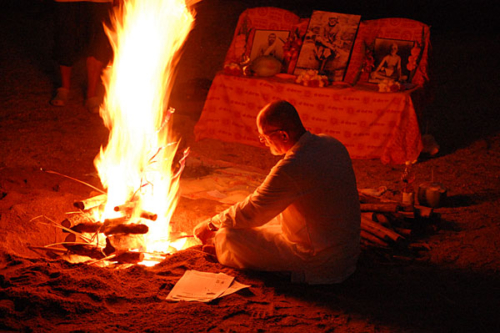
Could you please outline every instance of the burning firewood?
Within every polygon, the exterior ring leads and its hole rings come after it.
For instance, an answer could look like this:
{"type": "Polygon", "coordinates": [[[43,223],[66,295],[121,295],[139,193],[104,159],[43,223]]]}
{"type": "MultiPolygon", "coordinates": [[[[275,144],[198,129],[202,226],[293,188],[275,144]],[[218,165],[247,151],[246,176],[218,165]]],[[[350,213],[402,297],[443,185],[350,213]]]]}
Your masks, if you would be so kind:
{"type": "MultiPolygon", "coordinates": [[[[114,211],[123,213],[126,215],[131,215],[134,211],[136,208],[136,206],[134,202],[128,202],[128,203],[114,207],[114,211]]],[[[147,211],[142,210],[139,214],[140,218],[147,219],[152,221],[156,221],[158,217],[158,215],[147,211]]]]}
{"type": "Polygon", "coordinates": [[[144,260],[144,254],[140,252],[125,252],[117,255],[113,258],[109,260],[115,261],[121,264],[127,263],[131,264],[134,263],[138,263],[144,260]]]}
{"type": "Polygon", "coordinates": [[[77,239],[75,234],[70,234],[66,237],[65,241],[62,245],[71,253],[95,259],[101,259],[105,257],[100,248],[90,244],[76,242],[77,239]]]}
{"type": "Polygon", "coordinates": [[[98,232],[103,225],[103,223],[99,222],[82,222],[70,228],[72,230],[79,233],[94,233],[98,232]]]}
{"type": "Polygon", "coordinates": [[[104,227],[120,225],[121,224],[129,222],[130,218],[126,216],[122,216],[120,217],[108,219],[105,219],[103,224],[104,227]]]}
{"type": "Polygon", "coordinates": [[[115,234],[145,234],[149,231],[149,227],[148,226],[144,224],[139,224],[132,223],[128,224],[120,224],[120,225],[104,227],[102,231],[106,236],[112,235],[115,234]]]}
{"type": "Polygon", "coordinates": [[[103,194],[83,200],[74,202],[74,206],[79,209],[84,210],[88,210],[97,207],[106,202],[107,198],[107,194],[103,194]]]}
{"type": "Polygon", "coordinates": [[[141,218],[146,219],[153,221],[156,221],[158,216],[159,215],[150,212],[144,211],[142,211],[140,215],[141,218]]]}

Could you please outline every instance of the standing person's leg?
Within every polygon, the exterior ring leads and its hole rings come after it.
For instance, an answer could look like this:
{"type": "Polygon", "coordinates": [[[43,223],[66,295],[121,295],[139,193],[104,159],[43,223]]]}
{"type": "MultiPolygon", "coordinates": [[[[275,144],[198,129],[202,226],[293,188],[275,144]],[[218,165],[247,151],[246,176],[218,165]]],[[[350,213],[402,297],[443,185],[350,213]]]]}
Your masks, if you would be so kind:
{"type": "Polygon", "coordinates": [[[71,83],[72,67],[76,60],[79,46],[77,17],[79,10],[77,3],[56,2],[54,5],[54,27],[55,31],[54,36],[54,53],[55,59],[59,67],[61,81],[55,97],[51,100],[51,104],[55,106],[64,106],[69,98],[71,83]]]}
{"type": "Polygon", "coordinates": [[[110,3],[88,3],[89,7],[89,20],[90,38],[86,60],[87,72],[87,83],[86,106],[89,111],[93,113],[98,113],[102,98],[98,93],[98,88],[103,68],[110,60],[112,56],[112,50],[107,36],[104,30],[103,23],[109,27],[110,23],[110,11],[112,7],[110,3]]]}
{"type": "Polygon", "coordinates": [[[91,57],[87,57],[86,61],[87,75],[87,90],[86,97],[87,95],[87,100],[93,97],[97,97],[97,87],[100,81],[100,77],[102,72],[103,67],[103,63],[94,57],[92,55],[91,57]]]}

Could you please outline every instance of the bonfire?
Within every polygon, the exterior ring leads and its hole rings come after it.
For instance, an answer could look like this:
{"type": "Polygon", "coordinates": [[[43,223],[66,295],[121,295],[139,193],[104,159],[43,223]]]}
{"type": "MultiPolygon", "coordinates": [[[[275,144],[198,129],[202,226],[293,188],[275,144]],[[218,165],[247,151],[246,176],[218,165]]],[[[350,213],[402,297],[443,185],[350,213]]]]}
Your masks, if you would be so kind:
{"type": "Polygon", "coordinates": [[[169,107],[169,99],[183,45],[193,27],[194,17],[188,9],[184,0],[129,0],[116,7],[111,18],[112,26],[105,29],[114,51],[113,63],[104,71],[103,80],[106,91],[104,102],[100,109],[100,115],[109,131],[109,139],[106,146],[102,148],[94,162],[104,189],[100,195],[74,203],[78,211],[62,223],[62,229],[70,233],[63,244],[70,253],[92,258],[99,262],[110,260],[121,262],[144,262],[149,257],[161,261],[161,254],[183,246],[173,243],[169,234],[169,223],[176,206],[179,194],[179,180],[189,149],[177,155],[179,140],[172,135],[170,118],[174,110],[169,107]]]}

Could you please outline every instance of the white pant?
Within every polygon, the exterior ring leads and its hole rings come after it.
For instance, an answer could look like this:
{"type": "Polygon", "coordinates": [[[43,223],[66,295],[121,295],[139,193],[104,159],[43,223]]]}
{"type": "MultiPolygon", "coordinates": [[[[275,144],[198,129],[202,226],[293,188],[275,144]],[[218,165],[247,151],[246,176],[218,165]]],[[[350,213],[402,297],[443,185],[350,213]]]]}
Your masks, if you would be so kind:
{"type": "Polygon", "coordinates": [[[337,283],[341,282],[354,272],[357,259],[357,256],[348,260],[336,260],[332,256],[330,251],[324,251],[315,255],[300,250],[299,246],[286,240],[279,225],[267,225],[262,227],[247,229],[237,229],[223,228],[218,231],[215,237],[215,242],[217,257],[221,264],[240,269],[249,269],[263,271],[269,271],[292,272],[292,282],[306,282],[312,284],[337,283]]]}

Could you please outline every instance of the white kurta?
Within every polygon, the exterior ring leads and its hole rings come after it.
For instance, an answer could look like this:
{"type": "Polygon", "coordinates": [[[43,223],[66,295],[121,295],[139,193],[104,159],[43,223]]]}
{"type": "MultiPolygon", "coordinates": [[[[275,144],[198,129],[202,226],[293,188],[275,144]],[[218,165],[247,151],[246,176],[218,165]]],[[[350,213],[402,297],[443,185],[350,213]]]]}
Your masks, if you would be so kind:
{"type": "Polygon", "coordinates": [[[291,271],[293,279],[313,284],[338,283],[343,281],[354,272],[359,253],[360,233],[360,206],[355,177],[350,158],[346,149],[339,141],[329,136],[317,135],[306,132],[277,164],[259,187],[247,198],[214,217],[213,222],[220,227],[215,239],[217,256],[220,263],[228,266],[268,271],[291,271]],[[269,222],[278,221],[278,225],[269,222]]]}

